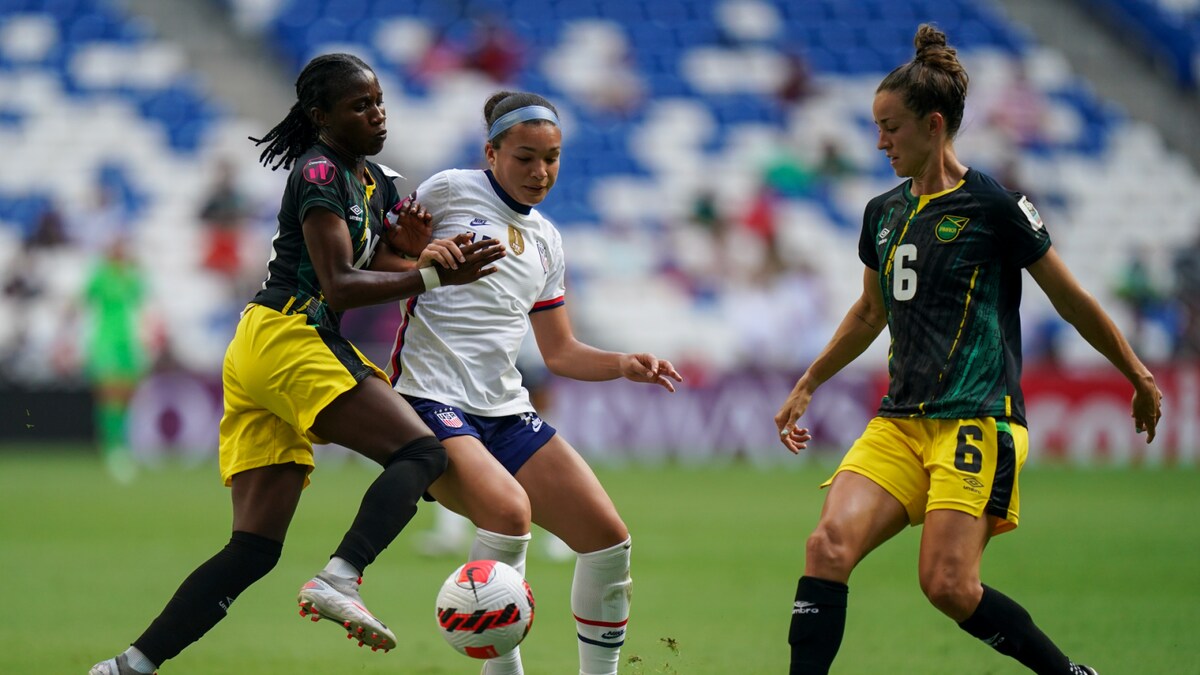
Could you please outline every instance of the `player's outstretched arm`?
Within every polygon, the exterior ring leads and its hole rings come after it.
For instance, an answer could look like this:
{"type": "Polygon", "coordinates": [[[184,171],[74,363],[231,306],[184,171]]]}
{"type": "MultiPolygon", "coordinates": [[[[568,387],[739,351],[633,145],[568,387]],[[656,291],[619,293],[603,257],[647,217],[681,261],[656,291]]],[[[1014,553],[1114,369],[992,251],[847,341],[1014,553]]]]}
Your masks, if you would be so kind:
{"type": "MultiPolygon", "coordinates": [[[[353,262],[353,248],[345,222],[340,216],[324,208],[314,207],[307,213],[302,226],[306,246],[326,300],[333,310],[342,311],[356,307],[392,302],[418,294],[431,287],[421,270],[395,271],[364,270],[355,268],[353,262]]],[[[483,240],[461,248],[464,261],[454,270],[436,268],[436,285],[450,285],[468,283],[493,273],[497,268],[490,266],[505,255],[504,247],[497,240],[483,240]]]]}
{"type": "Polygon", "coordinates": [[[810,436],[807,428],[796,428],[796,423],[806,410],[816,389],[866,350],[886,325],[886,312],[880,287],[878,272],[869,268],[865,268],[863,280],[863,293],[848,311],[829,342],[798,381],[774,418],[781,441],[788,450],[794,454],[805,448],[810,436]]]}
{"type": "Polygon", "coordinates": [[[581,342],[574,336],[565,307],[561,306],[531,314],[530,320],[538,346],[548,369],[556,375],[584,381],[605,381],[624,377],[632,381],[659,385],[671,392],[675,392],[675,383],[682,382],[683,378],[669,361],[644,353],[631,354],[601,350],[581,342]]]}
{"type": "Polygon", "coordinates": [[[1148,444],[1154,439],[1158,422],[1161,417],[1161,393],[1152,374],[1136,355],[1125,337],[1091,294],[1080,285],[1052,246],[1040,259],[1028,267],[1030,274],[1046,294],[1061,317],[1073,326],[1084,339],[1111,362],[1133,384],[1134,393],[1131,405],[1131,415],[1138,433],[1146,432],[1148,444]]]}

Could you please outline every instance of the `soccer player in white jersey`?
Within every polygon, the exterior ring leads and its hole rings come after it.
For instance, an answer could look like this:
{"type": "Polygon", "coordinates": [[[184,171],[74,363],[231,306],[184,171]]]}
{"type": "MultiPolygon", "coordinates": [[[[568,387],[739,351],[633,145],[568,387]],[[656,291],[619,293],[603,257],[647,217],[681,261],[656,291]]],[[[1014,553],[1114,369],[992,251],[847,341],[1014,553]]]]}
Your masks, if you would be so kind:
{"type": "MultiPolygon", "coordinates": [[[[520,346],[530,324],[547,368],[556,375],[586,381],[624,379],[658,385],[671,392],[682,379],[670,363],[647,353],[630,354],[602,351],[575,338],[564,303],[565,262],[560,232],[534,208],[544,200],[558,176],[562,135],[555,107],[539,95],[500,91],[485,104],[487,170],[444,170],[418,187],[417,197],[433,216],[433,241],[416,265],[454,264],[458,256],[454,238],[463,234],[506,241],[507,257],[495,273],[472,285],[437,288],[406,304],[389,368],[395,389],[405,396],[445,446],[450,459],[447,471],[428,490],[441,504],[469,518],[477,528],[469,558],[502,560],[524,573],[531,521],[561,538],[578,554],[570,599],[577,626],[580,672],[589,675],[616,674],[629,614],[631,537],[615,506],[586,462],[534,409],[516,366],[520,346]]],[[[519,650],[483,662],[484,675],[523,674],[519,650]]]]}

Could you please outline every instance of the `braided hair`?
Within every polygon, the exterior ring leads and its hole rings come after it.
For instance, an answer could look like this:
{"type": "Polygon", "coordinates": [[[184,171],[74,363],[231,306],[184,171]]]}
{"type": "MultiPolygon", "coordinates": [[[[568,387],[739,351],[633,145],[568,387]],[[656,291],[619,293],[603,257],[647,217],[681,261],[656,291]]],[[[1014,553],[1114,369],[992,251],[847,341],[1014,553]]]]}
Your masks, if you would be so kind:
{"type": "Polygon", "coordinates": [[[297,101],[293,105],[285,118],[276,125],[260,139],[249,137],[257,145],[268,144],[260,156],[260,163],[275,170],[282,166],[285,170],[290,169],[293,162],[318,140],[319,131],[313,123],[308,112],[314,107],[328,111],[347,83],[351,81],[354,75],[362,71],[374,72],[368,65],[356,56],[343,53],[332,53],[313,58],[300,73],[296,82],[297,101]]]}

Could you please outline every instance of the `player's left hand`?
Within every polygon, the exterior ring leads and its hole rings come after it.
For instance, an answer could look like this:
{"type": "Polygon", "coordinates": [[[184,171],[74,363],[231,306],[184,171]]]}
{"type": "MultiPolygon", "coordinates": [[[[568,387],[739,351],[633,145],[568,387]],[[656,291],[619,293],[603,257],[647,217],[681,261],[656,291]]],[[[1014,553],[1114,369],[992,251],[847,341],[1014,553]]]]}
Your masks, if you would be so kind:
{"type": "Polygon", "coordinates": [[[648,353],[623,354],[620,367],[622,376],[627,379],[636,382],[656,384],[671,392],[675,391],[674,382],[682,382],[683,378],[669,361],[660,359],[648,353]]]}
{"type": "Polygon", "coordinates": [[[1148,445],[1155,438],[1157,425],[1161,417],[1161,406],[1162,394],[1156,385],[1152,376],[1147,376],[1147,380],[1135,386],[1135,392],[1131,404],[1131,415],[1135,422],[1135,429],[1137,433],[1147,433],[1146,442],[1148,445]]]}
{"type": "Polygon", "coordinates": [[[400,254],[411,257],[419,256],[431,240],[432,232],[432,215],[418,202],[415,191],[399,202],[385,216],[385,238],[390,247],[400,254]]]}

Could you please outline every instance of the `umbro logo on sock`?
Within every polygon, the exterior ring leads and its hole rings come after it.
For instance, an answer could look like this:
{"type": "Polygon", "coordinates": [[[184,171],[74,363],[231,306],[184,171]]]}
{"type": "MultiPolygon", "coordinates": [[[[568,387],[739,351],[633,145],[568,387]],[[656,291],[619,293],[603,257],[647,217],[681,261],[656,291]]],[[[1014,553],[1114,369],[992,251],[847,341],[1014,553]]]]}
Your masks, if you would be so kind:
{"type": "Polygon", "coordinates": [[[819,608],[813,603],[805,601],[795,601],[793,611],[793,615],[802,614],[815,614],[819,613],[819,608]]]}

